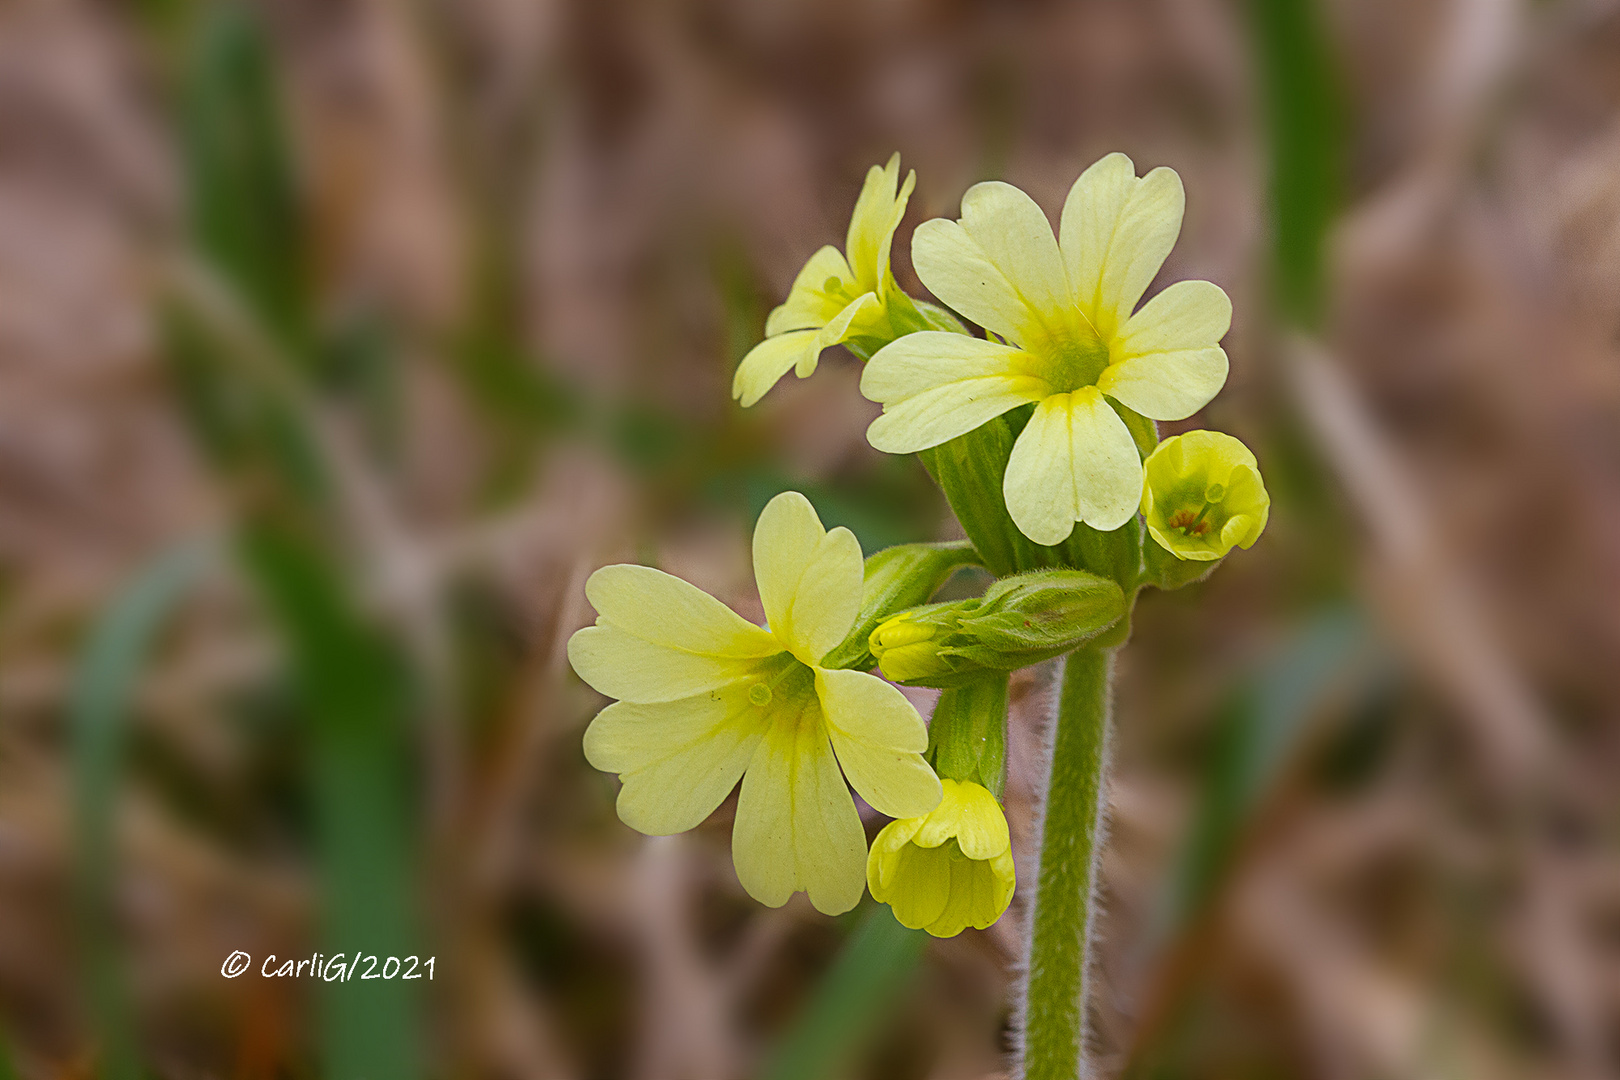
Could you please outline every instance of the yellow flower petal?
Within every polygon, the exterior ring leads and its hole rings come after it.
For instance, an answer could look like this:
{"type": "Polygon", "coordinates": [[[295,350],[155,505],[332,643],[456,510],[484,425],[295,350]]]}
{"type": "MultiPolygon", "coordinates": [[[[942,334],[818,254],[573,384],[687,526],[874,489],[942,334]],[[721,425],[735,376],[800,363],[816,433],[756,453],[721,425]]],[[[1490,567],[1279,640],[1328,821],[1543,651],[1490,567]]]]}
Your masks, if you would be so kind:
{"type": "MultiPolygon", "coordinates": [[[[923,848],[908,843],[888,859],[888,886],[872,888],[874,898],[891,906],[897,921],[911,929],[922,929],[937,921],[950,903],[952,879],[952,859],[948,850],[923,848]]],[[[868,856],[868,886],[877,878],[873,871],[873,858],[868,856]]]]}
{"type": "Polygon", "coordinates": [[[903,187],[899,187],[899,154],[895,153],[884,167],[873,166],[869,171],[853,212],[847,236],[846,249],[860,291],[878,291],[888,269],[893,234],[903,217],[910,194],[915,184],[915,171],[909,174],[903,187]]]}
{"type": "Polygon", "coordinates": [[[599,612],[597,625],[580,630],[569,640],[568,655],[575,670],[588,684],[607,696],[646,703],[669,701],[703,692],[747,676],[761,659],[784,651],[774,636],[742,619],[723,604],[688,583],[651,568],[617,564],[597,570],[586,583],[587,596],[599,612]]]}
{"type": "Polygon", "coordinates": [[[587,729],[583,740],[586,759],[597,769],[620,774],[623,784],[617,803],[619,817],[629,826],[648,835],[665,835],[684,831],[702,822],[726,798],[743,774],[765,729],[763,711],[748,700],[748,683],[738,683],[715,692],[668,703],[646,705],[621,702],[602,710],[587,729]]]}
{"type": "Polygon", "coordinates": [[[868,882],[875,899],[886,902],[880,892],[891,884],[898,866],[895,856],[909,844],[926,819],[920,816],[892,821],[881,830],[873,842],[868,861],[868,882]]]}
{"type": "Polygon", "coordinates": [[[1010,834],[1004,814],[994,797],[980,784],[943,779],[943,794],[939,806],[927,819],[917,833],[913,842],[922,847],[936,847],[953,838],[957,840],[963,853],[971,859],[988,860],[1010,849],[1010,834]]]}
{"type": "Polygon", "coordinates": [[[960,223],[946,219],[931,219],[920,224],[913,235],[912,259],[920,280],[938,299],[962,315],[1006,339],[1022,344],[1043,337],[1044,327],[1036,313],[1030,310],[1016,287],[960,223]]]}
{"type": "Polygon", "coordinates": [[[1112,531],[1134,516],[1142,494],[1142,468],[1128,429],[1095,387],[1088,387],[1069,394],[1054,395],[1042,401],[1011,451],[1003,485],[1008,512],[1023,533],[1038,544],[1061,544],[1078,520],[1102,531],[1112,531]]]}
{"type": "Polygon", "coordinates": [[[818,333],[814,346],[799,357],[795,370],[799,378],[807,377],[815,371],[821,351],[846,340],[883,311],[882,306],[874,293],[866,292],[857,297],[844,308],[824,327],[818,333]]]}
{"type": "Polygon", "coordinates": [[[868,292],[860,295],[836,311],[824,326],[814,329],[789,330],[764,340],[752,348],[740,363],[733,379],[732,394],[745,407],[751,407],[791,369],[801,378],[808,377],[816,368],[822,351],[845,340],[868,327],[871,321],[882,315],[883,309],[875,294],[868,292]]]}
{"type": "Polygon", "coordinates": [[[1119,358],[1158,352],[1184,351],[1216,345],[1230,328],[1232,309],[1231,301],[1220,287],[1209,281],[1191,280],[1171,284],[1151,299],[1128,320],[1114,344],[1112,353],[1119,358]]]}
{"type": "Polygon", "coordinates": [[[1060,223],[1061,246],[1075,300],[1104,341],[1111,339],[1128,318],[1167,256],[1179,232],[1184,209],[1184,193],[1179,176],[1171,169],[1159,167],[1138,181],[1129,158],[1122,154],[1110,154],[1086,170],[1070,191],[1060,223]]]}
{"type": "Polygon", "coordinates": [[[940,803],[942,785],[921,755],[927,747],[927,729],[912,705],[897,688],[869,673],[846,670],[817,670],[816,679],[817,692],[836,755],[850,784],[873,808],[891,817],[906,818],[929,813],[940,803]]]}
{"type": "Polygon", "coordinates": [[[786,301],[771,312],[764,327],[767,338],[788,331],[804,329],[821,329],[849,303],[849,297],[830,293],[824,290],[829,279],[836,280],[844,290],[855,296],[866,290],[856,287],[855,277],[844,257],[835,246],[827,245],[818,250],[807,262],[796,277],[786,301]]]}
{"type": "Polygon", "coordinates": [[[1224,384],[1228,371],[1227,356],[1216,344],[1230,327],[1232,305],[1223,290],[1208,281],[1187,281],[1170,285],[1152,299],[1128,321],[1112,350],[1116,361],[1099,379],[1098,389],[1138,412],[1156,420],[1179,420],[1191,415],[1210,401],[1224,384]]]}
{"type": "Polygon", "coordinates": [[[1120,215],[1102,273],[1096,326],[1106,340],[1124,324],[1165,261],[1179,234],[1184,212],[1185,194],[1179,175],[1172,169],[1160,166],[1140,179],[1120,215]]]}
{"type": "Polygon", "coordinates": [[[826,531],[810,502],[799,492],[784,492],[771,499],[757,521],[753,539],[754,570],[771,634],[804,662],[813,666],[848,634],[858,613],[863,587],[863,562],[858,541],[846,527],[826,531]]]}
{"type": "Polygon", "coordinates": [[[1071,309],[1067,276],[1056,239],[1047,217],[1030,196],[1017,187],[997,180],[971,186],[962,198],[962,228],[1016,292],[1024,306],[1051,329],[1064,320],[1064,313],[1071,309]]]}
{"type": "Polygon", "coordinates": [[[757,749],[744,777],[733,833],[733,860],[740,882],[753,898],[771,907],[781,906],[796,890],[806,890],[813,905],[825,914],[836,915],[855,907],[864,889],[865,837],[854,803],[840,773],[825,731],[811,705],[804,713],[778,715],[757,749]]]}
{"type": "Polygon", "coordinates": [[[654,568],[632,564],[616,564],[597,569],[586,582],[586,596],[602,620],[614,624],[647,641],[676,649],[725,657],[767,657],[783,650],[767,631],[747,621],[718,600],[688,582],[654,568]]]}
{"type": "Polygon", "coordinates": [[[577,631],[568,642],[569,663],[586,683],[605,696],[646,704],[671,701],[710,691],[742,679],[750,678],[762,661],[723,657],[685,651],[645,640],[614,624],[600,624],[577,631]]]}
{"type": "Polygon", "coordinates": [[[819,329],[804,329],[789,331],[763,340],[747,353],[736,370],[732,386],[732,396],[740,401],[742,407],[751,407],[789,371],[801,364],[806,355],[819,355],[819,329]]]}
{"type": "Polygon", "coordinates": [[[1024,373],[1033,358],[1015,348],[957,334],[929,331],[905,336],[879,350],[868,363],[861,380],[862,394],[885,405],[885,412],[869,428],[868,440],[876,449],[891,453],[908,453],[939,444],[975,428],[1003,412],[1043,396],[1051,389],[1041,380],[1024,373]]]}
{"type": "Polygon", "coordinates": [[[1007,905],[1004,896],[1010,901],[1011,881],[998,873],[998,867],[990,863],[965,859],[950,860],[950,880],[947,903],[937,918],[924,927],[932,936],[951,937],[970,927],[982,930],[993,924],[1005,910],[1007,905]]]}
{"type": "Polygon", "coordinates": [[[1125,154],[1115,152],[1104,157],[1085,170],[1070,189],[1060,219],[1060,249],[1066,265],[1074,302],[1091,318],[1096,314],[1103,268],[1113,237],[1116,223],[1137,182],[1133,163],[1125,154]]]}
{"type": "Polygon", "coordinates": [[[880,349],[871,359],[864,370],[860,384],[863,395],[884,405],[890,405],[959,380],[994,376],[1015,378],[1024,376],[1034,359],[1018,348],[964,335],[940,331],[923,331],[904,336],[880,349]]]}
{"type": "Polygon", "coordinates": [[[1186,351],[1151,353],[1135,357],[1109,367],[1098,381],[1097,388],[1145,417],[1165,421],[1185,419],[1205,406],[1224,385],[1228,372],[1228,358],[1219,346],[1186,351]]]}

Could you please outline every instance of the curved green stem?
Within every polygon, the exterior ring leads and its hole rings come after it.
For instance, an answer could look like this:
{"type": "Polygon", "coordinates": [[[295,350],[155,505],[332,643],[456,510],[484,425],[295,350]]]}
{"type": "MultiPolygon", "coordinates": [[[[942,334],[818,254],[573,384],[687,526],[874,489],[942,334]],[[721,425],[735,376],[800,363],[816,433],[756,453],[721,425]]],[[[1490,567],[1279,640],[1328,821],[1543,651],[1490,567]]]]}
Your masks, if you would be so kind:
{"type": "Polygon", "coordinates": [[[1055,724],[1040,839],[1041,848],[1036,900],[1030,914],[1030,936],[1020,1010],[1023,1022],[1022,1080],[1070,1080],[1085,1075],[1084,1046],[1089,950],[1098,869],[1104,837],[1103,807],[1109,752],[1113,649],[1089,648],[1072,653],[1065,662],[1055,724]]]}

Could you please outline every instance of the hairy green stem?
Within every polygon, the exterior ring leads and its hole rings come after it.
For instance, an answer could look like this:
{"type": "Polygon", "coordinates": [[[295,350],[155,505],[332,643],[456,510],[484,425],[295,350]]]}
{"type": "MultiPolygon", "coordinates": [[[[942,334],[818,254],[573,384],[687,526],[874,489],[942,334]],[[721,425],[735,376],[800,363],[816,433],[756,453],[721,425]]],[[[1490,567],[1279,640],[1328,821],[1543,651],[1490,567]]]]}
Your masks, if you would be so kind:
{"type": "Polygon", "coordinates": [[[1087,648],[1072,653],[1064,663],[1041,823],[1040,860],[1035,903],[1030,913],[1029,947],[1019,1009],[1022,1019],[1022,1080],[1070,1080],[1084,1076],[1084,1043],[1091,932],[1098,865],[1104,837],[1103,806],[1108,765],[1113,649],[1087,648]]]}

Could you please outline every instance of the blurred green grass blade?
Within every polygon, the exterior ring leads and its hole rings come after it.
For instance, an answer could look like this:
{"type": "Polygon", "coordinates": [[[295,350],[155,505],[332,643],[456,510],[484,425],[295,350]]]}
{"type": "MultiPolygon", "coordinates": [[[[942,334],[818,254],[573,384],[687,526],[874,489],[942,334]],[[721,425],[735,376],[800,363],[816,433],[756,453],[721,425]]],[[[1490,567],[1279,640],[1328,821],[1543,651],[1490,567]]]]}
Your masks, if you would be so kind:
{"type": "Polygon", "coordinates": [[[134,1080],[140,1073],[127,997],[119,971],[111,918],[114,860],[113,811],[122,763],[130,701],[142,667],[158,631],[208,560],[209,545],[193,542],[168,551],[144,568],[112,601],[93,628],[75,666],[69,706],[77,843],[77,896],[85,977],[99,1040],[100,1075],[109,1080],[134,1080]]]}
{"type": "Polygon", "coordinates": [[[183,154],[188,188],[188,209],[195,242],[217,271],[226,277],[283,345],[299,345],[306,339],[309,289],[306,241],[269,47],[257,16],[247,5],[236,2],[206,4],[199,15],[180,103],[183,154]]]}
{"type": "Polygon", "coordinates": [[[1273,212],[1273,291],[1283,314],[1302,326],[1313,327],[1322,316],[1323,296],[1322,246],[1339,201],[1343,136],[1343,112],[1333,59],[1321,29],[1316,0],[1249,0],[1249,12],[1271,153],[1271,197],[1273,212]]]}
{"type": "Polygon", "coordinates": [[[891,1012],[896,1001],[917,968],[926,940],[926,934],[900,926],[887,905],[874,904],[850,937],[793,1025],[776,1049],[762,1075],[767,1080],[824,1080],[835,1075],[858,1051],[866,1039],[891,1012]]]}
{"type": "MultiPolygon", "coordinates": [[[[296,684],[310,726],[323,904],[323,954],[353,960],[357,952],[380,957],[422,955],[415,946],[413,827],[406,784],[410,705],[407,671],[385,637],[356,613],[340,576],[318,547],[289,528],[262,522],[243,535],[242,552],[286,640],[296,684]]],[[[407,1080],[421,1075],[417,996],[415,983],[359,977],[320,984],[325,1074],[332,1077],[373,1077],[407,1080]]]]}

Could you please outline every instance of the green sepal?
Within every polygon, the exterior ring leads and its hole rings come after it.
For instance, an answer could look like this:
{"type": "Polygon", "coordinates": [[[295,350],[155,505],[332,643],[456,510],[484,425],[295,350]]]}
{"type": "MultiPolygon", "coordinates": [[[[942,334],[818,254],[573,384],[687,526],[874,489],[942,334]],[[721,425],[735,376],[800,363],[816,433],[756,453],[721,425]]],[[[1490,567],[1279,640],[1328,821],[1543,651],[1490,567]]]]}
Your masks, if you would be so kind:
{"type": "MultiPolygon", "coordinates": [[[[1114,580],[1124,592],[1131,593],[1139,582],[1142,552],[1142,526],[1135,516],[1118,529],[1103,533],[1079,523],[1062,545],[1037,545],[1020,531],[1007,512],[1002,484],[1013,445],[1034,410],[1032,405],[1024,405],[990,421],[975,430],[917,455],[945,494],[960,524],[983,558],[985,567],[998,576],[1044,568],[1082,569],[1114,580]]],[[[1156,437],[1149,420],[1144,437],[1156,437]]]]}
{"type": "Polygon", "coordinates": [[[991,673],[944,690],[937,702],[929,728],[927,759],[941,777],[980,784],[999,800],[1004,787],[1009,674],[991,673]]]}
{"type": "Polygon", "coordinates": [[[1144,462],[1160,442],[1156,423],[1106,395],[1105,400],[1125,424],[1141,458],[1144,462]]]}
{"type": "MultiPolygon", "coordinates": [[[[1007,462],[1017,432],[1013,427],[1013,414],[1005,414],[968,433],[919,453],[919,458],[943,491],[958,521],[983,558],[985,567],[997,576],[1059,564],[1053,549],[1040,547],[1021,534],[1006,510],[1002,487],[1007,462]]],[[[1024,413],[1019,430],[1033,408],[1026,405],[1013,413],[1024,413]]]]}
{"type": "Polygon", "coordinates": [[[862,603],[854,627],[846,638],[823,658],[822,667],[869,670],[877,664],[869,649],[870,635],[878,625],[899,611],[926,603],[958,567],[980,564],[978,553],[966,541],[899,545],[876,552],[865,561],[862,603]]]}
{"type": "Polygon", "coordinates": [[[1167,591],[1178,589],[1204,580],[1225,559],[1211,560],[1182,560],[1153,541],[1143,544],[1143,583],[1167,591]]]}
{"type": "Polygon", "coordinates": [[[968,328],[949,311],[939,306],[923,301],[913,301],[916,308],[921,314],[926,324],[925,329],[969,335],[968,328]]]}
{"type": "Polygon", "coordinates": [[[993,584],[981,598],[929,605],[901,612],[877,627],[872,636],[872,648],[886,677],[903,684],[944,688],[964,685],[992,672],[1013,670],[1059,656],[1093,640],[1122,620],[1126,613],[1126,596],[1115,581],[1081,570],[1051,569],[1006,577],[993,584]]]}

